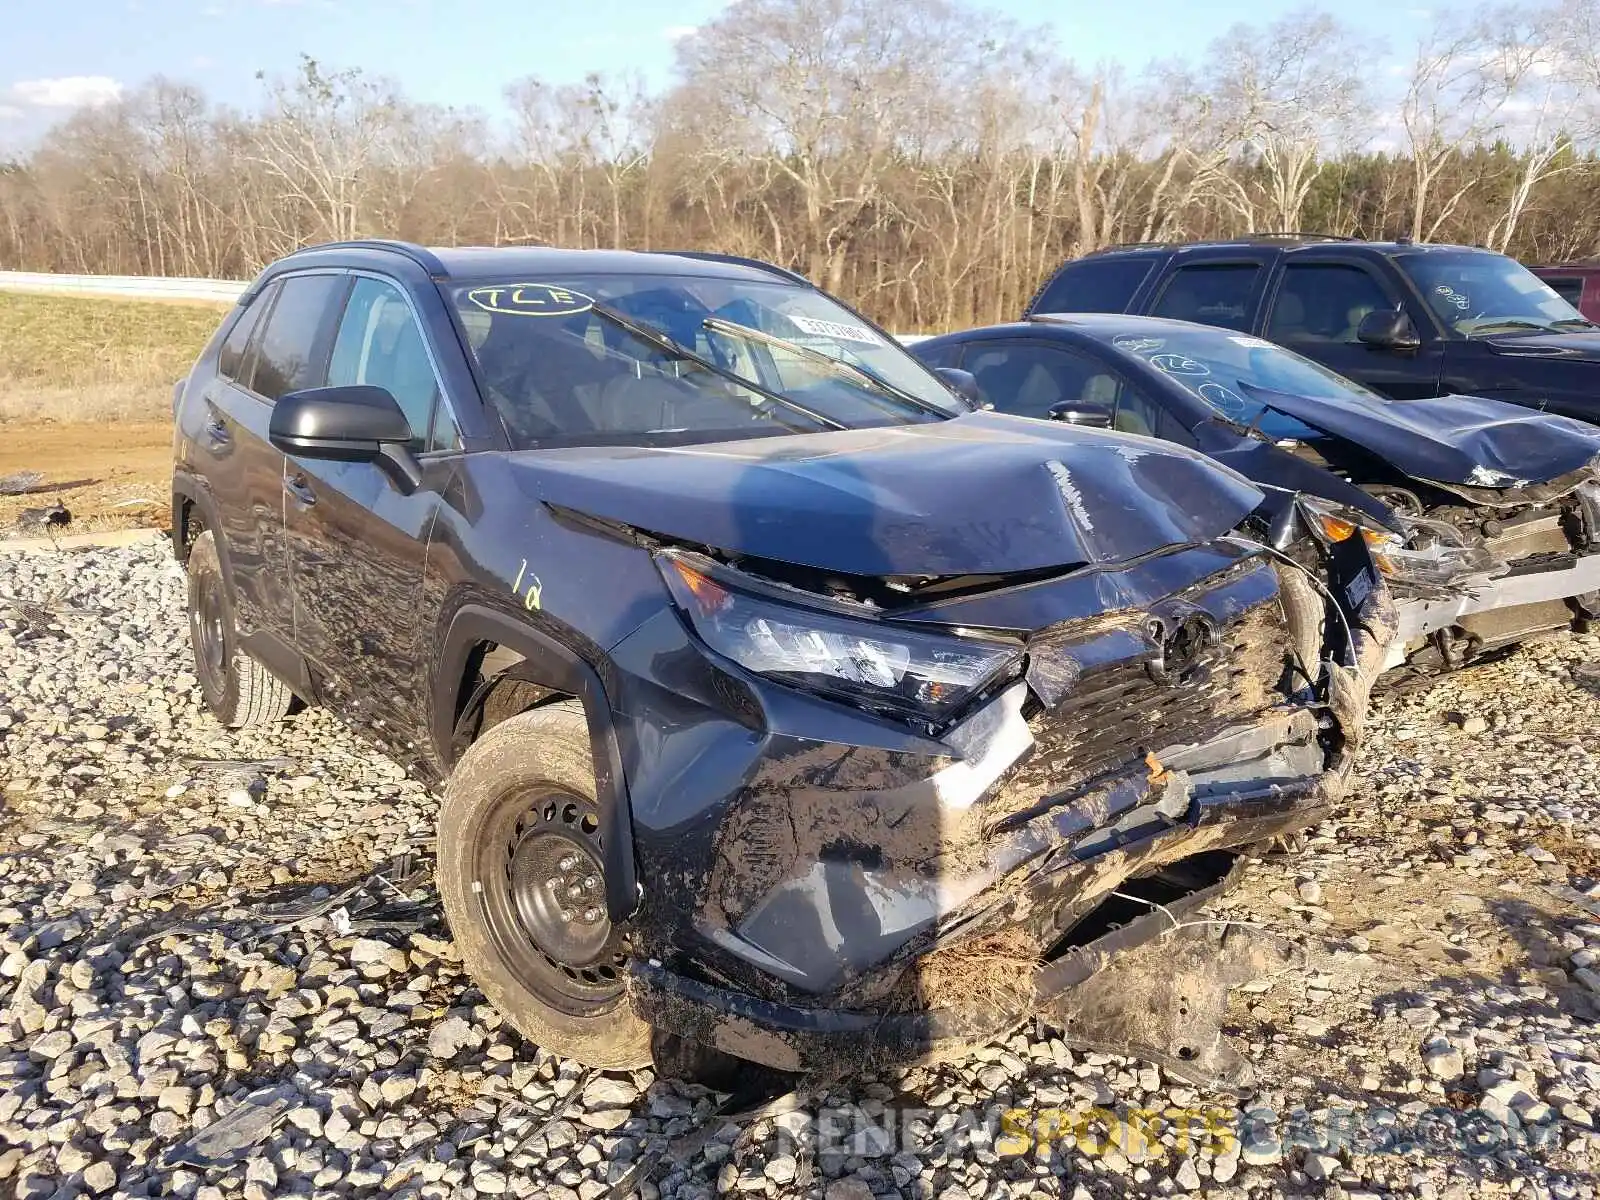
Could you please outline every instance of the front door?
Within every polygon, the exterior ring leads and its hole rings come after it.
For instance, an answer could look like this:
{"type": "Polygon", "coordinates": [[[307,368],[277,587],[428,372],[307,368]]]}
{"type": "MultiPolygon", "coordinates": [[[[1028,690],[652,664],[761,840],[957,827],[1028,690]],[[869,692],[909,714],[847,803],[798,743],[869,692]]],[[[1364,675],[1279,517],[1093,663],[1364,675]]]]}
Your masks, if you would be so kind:
{"type": "Polygon", "coordinates": [[[1444,352],[1424,314],[1415,311],[1388,283],[1362,264],[1346,261],[1318,261],[1295,258],[1286,263],[1264,329],[1264,336],[1392,399],[1416,399],[1439,395],[1444,352]],[[1363,344],[1355,335],[1362,319],[1371,312],[1404,305],[1423,338],[1423,346],[1414,350],[1395,350],[1363,344]]]}
{"type": "Polygon", "coordinates": [[[294,585],[294,618],[296,643],[313,664],[319,687],[331,704],[367,727],[405,760],[426,737],[424,647],[418,614],[428,534],[437,510],[441,485],[451,472],[448,451],[457,442],[425,337],[402,287],[384,278],[357,276],[340,321],[327,372],[329,386],[364,384],[386,387],[407,414],[413,430],[412,450],[425,458],[424,484],[408,496],[377,465],[288,457],[285,472],[286,520],[294,585]]]}

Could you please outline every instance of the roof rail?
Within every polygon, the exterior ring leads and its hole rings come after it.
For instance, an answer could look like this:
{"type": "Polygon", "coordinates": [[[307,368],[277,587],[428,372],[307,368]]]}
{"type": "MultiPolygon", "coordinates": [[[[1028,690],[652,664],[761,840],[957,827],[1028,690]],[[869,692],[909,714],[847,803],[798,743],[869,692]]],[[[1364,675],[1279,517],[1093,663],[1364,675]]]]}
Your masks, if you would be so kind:
{"type": "Polygon", "coordinates": [[[698,260],[744,266],[765,271],[792,282],[813,286],[810,280],[798,273],[765,261],[745,256],[698,251],[670,250],[654,250],[649,253],[665,254],[698,260]]]}
{"type": "Polygon", "coordinates": [[[1086,257],[1110,251],[1137,249],[1169,248],[1177,244],[1169,241],[1132,241],[1110,244],[1094,249],[1081,257],[1086,257]]]}
{"type": "Polygon", "coordinates": [[[1345,242],[1353,242],[1365,240],[1359,237],[1312,231],[1284,231],[1282,232],[1252,232],[1238,239],[1229,240],[1252,241],[1306,240],[1345,242]]]}
{"type": "Polygon", "coordinates": [[[351,239],[304,247],[293,253],[298,254],[328,250],[349,249],[379,250],[400,254],[423,268],[432,278],[441,280],[449,277],[448,270],[438,256],[427,248],[413,243],[391,239],[351,239]]]}

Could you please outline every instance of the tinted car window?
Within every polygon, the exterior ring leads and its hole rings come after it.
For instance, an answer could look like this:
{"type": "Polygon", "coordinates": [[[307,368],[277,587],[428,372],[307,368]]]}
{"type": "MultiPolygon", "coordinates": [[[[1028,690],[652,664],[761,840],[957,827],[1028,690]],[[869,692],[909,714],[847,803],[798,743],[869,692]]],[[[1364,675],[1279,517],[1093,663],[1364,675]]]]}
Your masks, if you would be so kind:
{"type": "Polygon", "coordinates": [[[998,411],[1015,415],[1048,419],[1052,407],[1058,404],[1110,408],[1116,397],[1116,381],[1108,369],[1095,359],[1066,348],[1013,342],[987,346],[968,346],[963,366],[975,376],[982,399],[998,411]]]}
{"type": "Polygon", "coordinates": [[[930,367],[939,368],[953,368],[958,366],[963,348],[962,343],[951,343],[946,345],[930,347],[915,346],[914,351],[916,357],[930,367]]]}
{"type": "Polygon", "coordinates": [[[263,397],[273,400],[288,392],[319,385],[323,379],[317,340],[331,305],[347,282],[346,277],[339,275],[304,275],[286,277],[257,346],[250,387],[263,397]]]}
{"type": "Polygon", "coordinates": [[[1249,329],[1250,301],[1261,267],[1256,264],[1216,264],[1181,267],[1168,282],[1152,311],[1154,315],[1243,330],[1249,329]]]}
{"type": "Polygon", "coordinates": [[[258,323],[261,314],[269,309],[276,292],[274,285],[259,296],[238,316],[219,353],[218,366],[219,374],[228,379],[235,380],[240,378],[250,338],[258,323]]]}
{"type": "Polygon", "coordinates": [[[425,448],[441,392],[422,332],[402,292],[393,284],[373,278],[356,279],[335,339],[328,374],[328,384],[334,386],[363,384],[383,387],[393,395],[411,425],[414,447],[425,448]]]}
{"type": "Polygon", "coordinates": [[[1359,265],[1327,263],[1291,263],[1286,267],[1267,328],[1267,336],[1277,340],[1294,339],[1346,344],[1357,344],[1356,332],[1363,318],[1375,311],[1394,308],[1394,303],[1377,279],[1359,265]]]}
{"type": "Polygon", "coordinates": [[[1126,384],[1119,391],[1113,419],[1113,428],[1120,432],[1153,437],[1192,446],[1194,440],[1189,430],[1182,422],[1142,389],[1126,384]]]}
{"type": "Polygon", "coordinates": [[[1061,269],[1032,306],[1031,311],[1045,313],[1095,312],[1123,312],[1150,272],[1152,260],[1145,258],[1093,258],[1071,264],[1061,269]]]}
{"type": "Polygon", "coordinates": [[[1579,277],[1561,277],[1543,276],[1544,280],[1556,293],[1573,306],[1578,306],[1582,298],[1583,288],[1583,280],[1579,277]]]}

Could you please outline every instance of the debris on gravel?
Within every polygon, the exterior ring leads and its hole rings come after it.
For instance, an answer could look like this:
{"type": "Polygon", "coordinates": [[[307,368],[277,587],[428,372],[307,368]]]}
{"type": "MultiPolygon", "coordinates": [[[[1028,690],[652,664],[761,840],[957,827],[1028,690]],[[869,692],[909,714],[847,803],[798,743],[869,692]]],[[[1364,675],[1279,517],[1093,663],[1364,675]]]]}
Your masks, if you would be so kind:
{"type": "Polygon", "coordinates": [[[1600,1137],[1600,767],[1592,731],[1600,727],[1600,637],[1586,635],[1535,645],[1419,690],[1383,692],[1349,800],[1287,854],[1265,854],[1206,919],[1252,923],[1295,944],[1307,965],[1242,987],[1229,1006],[1233,1037],[1257,1064],[1258,1090],[1246,1099],[1202,1092],[1141,1061],[1073,1049],[1041,1023],[954,1064],[924,1066],[755,1103],[653,1075],[593,1072],[520,1041],[465,978],[430,886],[434,796],[325,712],[307,708],[271,730],[225,731],[202,710],[188,649],[182,574],[162,545],[0,559],[0,1194],[22,1197],[537,1196],[566,1200],[634,1195],[705,1200],[717,1195],[982,1198],[1200,1193],[1239,1197],[1325,1192],[1345,1200],[1593,1197],[1600,1137]]]}

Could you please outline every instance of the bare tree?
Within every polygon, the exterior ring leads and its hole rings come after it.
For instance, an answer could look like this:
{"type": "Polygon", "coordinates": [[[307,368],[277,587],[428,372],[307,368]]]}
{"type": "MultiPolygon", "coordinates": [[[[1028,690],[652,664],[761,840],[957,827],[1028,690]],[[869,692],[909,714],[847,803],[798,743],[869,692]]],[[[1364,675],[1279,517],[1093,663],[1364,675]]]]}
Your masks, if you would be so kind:
{"type": "Polygon", "coordinates": [[[314,60],[303,55],[299,74],[292,81],[271,83],[269,112],[253,127],[255,146],[249,160],[261,166],[282,191],[281,202],[272,217],[284,244],[291,245],[302,235],[296,217],[310,215],[315,236],[329,240],[351,239],[371,230],[373,202],[384,186],[416,164],[407,162],[399,147],[415,114],[392,83],[371,78],[356,68],[328,73],[314,60]]]}
{"type": "Polygon", "coordinates": [[[708,136],[758,163],[795,189],[802,215],[803,264],[811,277],[834,287],[843,279],[846,257],[879,195],[879,179],[895,156],[939,130],[952,96],[951,85],[987,46],[972,36],[972,25],[945,0],[914,0],[889,8],[868,0],[741,0],[678,44],[678,68],[683,81],[667,102],[692,109],[708,136]]]}
{"type": "Polygon", "coordinates": [[[1600,251],[1600,215],[1591,196],[1600,161],[1600,0],[1534,0],[1468,13],[1435,33],[1397,78],[1379,49],[1357,51],[1350,31],[1314,11],[1229,31],[1193,66],[1158,62],[1143,70],[1073,64],[1039,31],[1020,30],[960,0],[915,0],[891,10],[868,0],[734,0],[702,30],[679,44],[679,77],[658,96],[633,79],[593,75],[565,85],[525,79],[507,90],[508,122],[412,102],[392,83],[306,61],[292,79],[266,81],[254,106],[219,109],[195,88],[157,78],[105,107],[74,113],[0,168],[0,264],[57,270],[248,276],[276,255],[311,242],[372,232],[429,242],[706,247],[796,266],[895,329],[941,328],[1014,316],[1059,261],[1122,240],[1231,236],[1250,229],[1304,227],[1486,241],[1511,253],[1551,259],[1600,251]],[[1369,104],[1389,77],[1392,145],[1366,150],[1369,104]]]}
{"type": "Polygon", "coordinates": [[[1232,113],[1243,151],[1256,167],[1259,180],[1235,175],[1234,204],[1259,228],[1285,232],[1300,228],[1307,196],[1329,157],[1356,148],[1367,139],[1371,108],[1364,74],[1351,67],[1362,61],[1366,48],[1353,31],[1324,12],[1303,9],[1262,27],[1236,26],[1209,48],[1206,57],[1219,77],[1217,106],[1232,113]]]}
{"type": "Polygon", "coordinates": [[[1455,24],[1436,28],[1417,48],[1399,114],[1411,162],[1413,185],[1410,236],[1417,241],[1434,237],[1479,179],[1470,175],[1442,199],[1435,194],[1442,175],[1471,146],[1495,139],[1505,128],[1508,104],[1522,84],[1529,65],[1526,59],[1507,54],[1494,29],[1495,15],[1478,10],[1455,24]]]}

